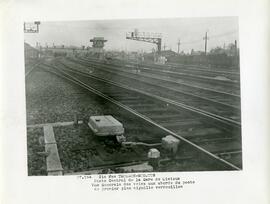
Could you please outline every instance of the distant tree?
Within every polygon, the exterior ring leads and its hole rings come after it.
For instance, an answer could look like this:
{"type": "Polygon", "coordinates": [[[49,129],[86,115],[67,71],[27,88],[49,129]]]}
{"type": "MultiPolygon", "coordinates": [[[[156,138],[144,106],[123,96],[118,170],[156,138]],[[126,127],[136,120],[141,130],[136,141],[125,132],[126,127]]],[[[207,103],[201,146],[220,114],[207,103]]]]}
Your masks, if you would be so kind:
{"type": "Polygon", "coordinates": [[[225,49],[222,49],[224,48],[217,46],[219,47],[214,48],[210,50],[210,54],[224,54],[225,53],[225,49]]]}
{"type": "Polygon", "coordinates": [[[234,50],[235,48],[235,44],[231,43],[227,46],[227,50],[234,50]]]}
{"type": "Polygon", "coordinates": [[[226,53],[228,56],[234,56],[237,54],[235,53],[239,51],[237,51],[236,52],[235,45],[234,43],[231,43],[227,46],[226,53]]]}

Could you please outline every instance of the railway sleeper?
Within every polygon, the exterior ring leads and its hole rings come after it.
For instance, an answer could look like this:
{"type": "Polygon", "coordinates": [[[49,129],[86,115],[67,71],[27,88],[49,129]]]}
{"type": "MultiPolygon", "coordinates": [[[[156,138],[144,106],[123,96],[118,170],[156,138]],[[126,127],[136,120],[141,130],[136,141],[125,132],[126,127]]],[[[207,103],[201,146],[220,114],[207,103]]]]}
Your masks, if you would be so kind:
{"type": "MultiPolygon", "coordinates": [[[[232,169],[232,166],[225,163],[223,162],[219,163],[215,162],[217,161],[215,160],[219,158],[215,158],[215,157],[208,155],[210,154],[204,151],[199,152],[197,153],[202,157],[206,157],[208,162],[210,162],[211,164],[215,163],[215,165],[220,166],[220,169],[222,165],[222,169],[226,168],[227,169],[232,169]]],[[[192,145],[189,147],[194,148],[194,152],[195,150],[196,152],[198,147],[192,145]]],[[[190,144],[187,141],[183,140],[184,141],[188,144],[190,144]]]]}

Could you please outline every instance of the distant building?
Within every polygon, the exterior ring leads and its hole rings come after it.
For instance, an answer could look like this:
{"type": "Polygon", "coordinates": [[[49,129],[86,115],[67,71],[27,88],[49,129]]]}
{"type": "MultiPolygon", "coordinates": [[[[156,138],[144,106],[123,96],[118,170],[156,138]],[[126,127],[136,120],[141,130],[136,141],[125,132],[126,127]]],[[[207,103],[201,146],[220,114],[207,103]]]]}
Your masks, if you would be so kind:
{"type": "Polygon", "coordinates": [[[237,48],[236,50],[235,44],[232,43],[230,44],[226,47],[222,48],[223,47],[217,47],[210,50],[210,54],[215,55],[219,55],[223,54],[229,56],[237,56],[238,52],[239,52],[237,48]]]}
{"type": "Polygon", "coordinates": [[[108,41],[103,38],[105,37],[94,37],[93,39],[89,39],[91,40],[89,41],[93,43],[92,47],[93,49],[92,51],[96,53],[103,53],[104,51],[104,49],[103,49],[105,45],[104,43],[108,41]]]}
{"type": "Polygon", "coordinates": [[[25,59],[29,59],[38,58],[40,57],[40,51],[31,46],[27,43],[24,43],[24,49],[25,59]]]}
{"type": "Polygon", "coordinates": [[[190,56],[191,55],[196,56],[203,55],[206,53],[202,51],[194,51],[192,48],[190,56]]]}
{"type": "Polygon", "coordinates": [[[226,50],[220,47],[216,47],[216,48],[211,49],[209,53],[215,55],[225,54],[226,52],[226,50]]]}
{"type": "Polygon", "coordinates": [[[166,57],[176,56],[177,54],[177,53],[171,50],[162,50],[164,51],[160,51],[160,55],[166,57]]]}

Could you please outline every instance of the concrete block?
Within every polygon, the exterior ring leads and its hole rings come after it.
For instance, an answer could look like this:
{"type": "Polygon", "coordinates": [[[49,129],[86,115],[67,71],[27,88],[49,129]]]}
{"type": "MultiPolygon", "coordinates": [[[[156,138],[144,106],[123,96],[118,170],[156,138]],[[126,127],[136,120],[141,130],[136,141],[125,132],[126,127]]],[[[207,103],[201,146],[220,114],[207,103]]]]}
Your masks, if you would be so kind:
{"type": "Polygon", "coordinates": [[[178,145],[179,147],[180,140],[170,135],[165,136],[167,137],[162,138],[162,147],[166,150],[170,152],[175,154],[178,150],[178,145]]]}
{"type": "Polygon", "coordinates": [[[123,135],[124,133],[124,129],[122,123],[121,123],[111,116],[109,115],[105,115],[107,116],[91,116],[88,124],[91,130],[98,136],[108,136],[123,135]]]}
{"type": "Polygon", "coordinates": [[[155,159],[160,158],[160,154],[159,150],[158,150],[154,148],[153,148],[149,150],[148,154],[148,158],[151,159],[155,159]]]}

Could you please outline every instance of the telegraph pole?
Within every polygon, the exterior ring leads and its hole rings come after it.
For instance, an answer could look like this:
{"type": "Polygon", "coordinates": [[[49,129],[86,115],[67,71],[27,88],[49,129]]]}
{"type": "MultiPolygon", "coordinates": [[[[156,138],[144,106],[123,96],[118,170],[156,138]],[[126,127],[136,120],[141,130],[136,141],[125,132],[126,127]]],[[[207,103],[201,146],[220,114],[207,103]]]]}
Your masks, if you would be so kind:
{"type": "Polygon", "coordinates": [[[235,40],[235,54],[237,55],[238,54],[237,51],[237,40],[235,40]]]}
{"type": "Polygon", "coordinates": [[[207,38],[207,33],[206,31],[205,37],[202,39],[205,40],[205,56],[207,53],[207,40],[209,40],[208,36],[207,38]]]}
{"type": "Polygon", "coordinates": [[[180,45],[181,43],[179,38],[177,45],[178,45],[178,55],[180,51],[180,45]]]}
{"type": "Polygon", "coordinates": [[[239,66],[239,62],[238,53],[237,44],[237,40],[235,40],[235,62],[236,66],[239,66]]]}

